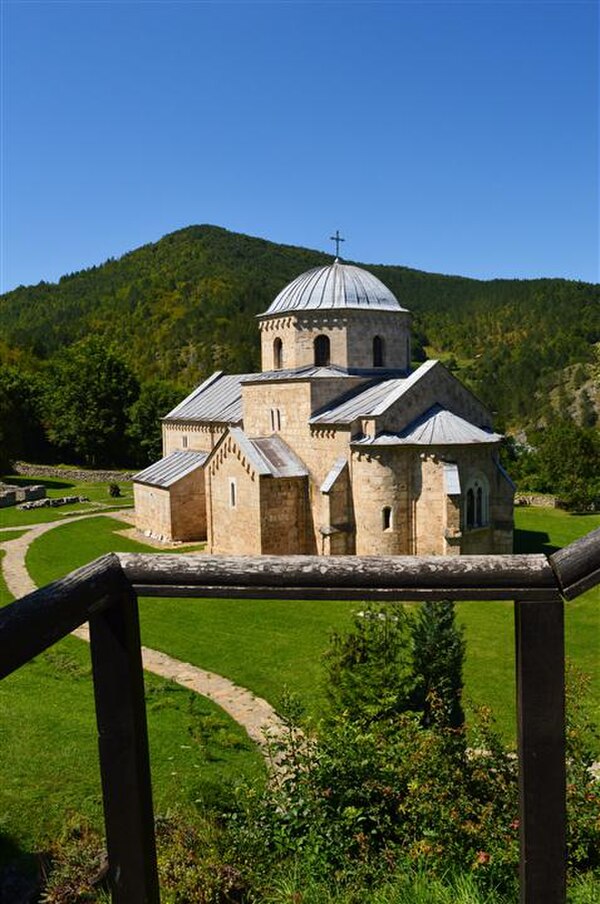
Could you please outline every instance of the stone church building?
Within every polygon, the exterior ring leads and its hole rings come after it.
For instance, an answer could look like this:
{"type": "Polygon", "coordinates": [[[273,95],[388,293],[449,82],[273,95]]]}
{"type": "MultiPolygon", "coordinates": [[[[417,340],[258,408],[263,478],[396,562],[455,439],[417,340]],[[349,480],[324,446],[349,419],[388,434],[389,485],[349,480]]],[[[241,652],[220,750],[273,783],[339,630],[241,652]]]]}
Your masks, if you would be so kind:
{"type": "Polygon", "coordinates": [[[500,436],[492,431],[490,412],[439,362],[432,359],[411,371],[410,314],[383,283],[367,271],[336,259],[331,265],[309,270],[285,287],[258,321],[261,338],[262,372],[238,375],[213,374],[163,419],[163,458],[133,478],[137,527],[144,534],[167,540],[207,540],[208,552],[234,554],[430,554],[511,553],[514,487],[498,460],[500,436]]]}

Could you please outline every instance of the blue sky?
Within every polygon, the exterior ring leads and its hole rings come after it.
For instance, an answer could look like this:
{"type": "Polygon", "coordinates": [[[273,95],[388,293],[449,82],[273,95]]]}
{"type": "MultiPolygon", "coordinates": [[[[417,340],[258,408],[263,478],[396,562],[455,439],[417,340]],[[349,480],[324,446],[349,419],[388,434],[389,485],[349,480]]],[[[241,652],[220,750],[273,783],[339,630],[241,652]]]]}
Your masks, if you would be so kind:
{"type": "Polygon", "coordinates": [[[286,243],[329,249],[328,238],[337,227],[348,238],[343,251],[348,258],[486,278],[552,276],[598,281],[598,7],[596,2],[253,2],[4,2],[2,6],[2,288],[48,280],[118,255],[188,224],[208,223],[286,243]]]}

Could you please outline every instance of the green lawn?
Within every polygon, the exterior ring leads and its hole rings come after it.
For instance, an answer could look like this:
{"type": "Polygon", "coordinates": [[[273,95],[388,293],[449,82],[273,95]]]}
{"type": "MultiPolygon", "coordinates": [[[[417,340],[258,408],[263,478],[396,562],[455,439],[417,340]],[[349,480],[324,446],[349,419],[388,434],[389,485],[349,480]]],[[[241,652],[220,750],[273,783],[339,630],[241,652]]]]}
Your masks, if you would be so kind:
{"type": "MultiPolygon", "coordinates": [[[[356,602],[203,600],[185,599],[142,599],[140,603],[143,643],[227,676],[277,705],[284,686],[300,695],[310,715],[319,716],[323,702],[321,657],[332,629],[340,630],[349,625],[356,602]]],[[[467,602],[457,605],[458,618],[465,627],[468,647],[465,670],[466,702],[491,705],[504,736],[514,738],[514,647],[512,602],[483,603],[467,602]]],[[[107,551],[142,551],[143,545],[113,534],[122,524],[110,518],[97,518],[60,527],[39,538],[31,547],[26,564],[37,583],[44,583],[107,551]]],[[[598,588],[566,606],[567,655],[593,678],[589,710],[600,724],[600,672],[598,650],[600,631],[600,592],[598,588]]],[[[556,510],[527,508],[516,510],[518,551],[551,550],[600,525],[600,516],[575,516],[556,510]]]]}
{"type": "MultiPolygon", "coordinates": [[[[99,827],[103,824],[92,687],[88,645],[74,638],[67,638],[0,683],[0,711],[3,719],[0,746],[0,862],[21,853],[39,850],[48,838],[56,837],[69,814],[81,815],[99,827]]],[[[259,781],[265,773],[259,753],[242,729],[215,705],[195,693],[146,673],[145,679],[155,810],[159,813],[177,810],[203,810],[224,804],[229,788],[241,778],[259,781]]]]}
{"type": "Polygon", "coordinates": [[[0,607],[3,606],[12,601],[13,598],[9,591],[4,578],[3,573],[1,569],[2,561],[5,554],[4,550],[0,549],[0,607]]]}
{"type": "Polygon", "coordinates": [[[66,496],[87,496],[91,502],[85,503],[76,503],[55,508],[44,508],[27,511],[21,511],[14,507],[0,509],[0,529],[12,526],[30,525],[52,521],[66,519],[71,515],[84,514],[100,507],[119,508],[133,507],[133,493],[131,481],[120,481],[119,485],[122,495],[117,498],[110,497],[107,482],[79,482],[71,481],[67,478],[26,478],[19,475],[4,475],[1,479],[5,482],[20,486],[40,484],[46,487],[48,497],[55,498],[66,496]]]}
{"type": "Polygon", "coordinates": [[[27,528],[22,530],[0,530],[0,543],[16,539],[23,535],[27,532],[27,528]]]}
{"type": "MultiPolygon", "coordinates": [[[[96,732],[88,645],[70,636],[0,683],[0,711],[3,720],[0,747],[0,859],[13,857],[17,851],[32,851],[43,846],[45,839],[57,835],[67,813],[77,813],[100,825],[102,813],[96,743],[96,732]]],[[[243,729],[213,703],[184,688],[146,673],[145,678],[155,806],[157,813],[180,808],[202,808],[216,804],[222,806],[228,788],[241,778],[258,781],[264,773],[261,757],[243,729]]],[[[29,553],[35,564],[28,563],[37,582],[42,584],[108,551],[148,551],[148,547],[115,534],[128,526],[112,518],[99,517],[80,522],[68,523],[45,535],[53,543],[35,543],[29,553]]],[[[7,593],[0,581],[0,592],[7,593]]]]}

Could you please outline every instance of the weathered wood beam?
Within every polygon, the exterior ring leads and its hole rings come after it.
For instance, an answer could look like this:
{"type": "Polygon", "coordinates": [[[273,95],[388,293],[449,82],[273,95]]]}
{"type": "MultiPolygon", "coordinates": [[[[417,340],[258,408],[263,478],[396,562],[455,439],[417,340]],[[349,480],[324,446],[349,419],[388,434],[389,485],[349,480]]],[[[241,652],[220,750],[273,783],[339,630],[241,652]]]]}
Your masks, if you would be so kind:
{"type": "Polygon", "coordinates": [[[555,572],[559,586],[563,595],[567,599],[572,599],[600,583],[600,527],[553,554],[550,558],[550,563],[555,572]]]}
{"type": "Polygon", "coordinates": [[[436,598],[483,600],[514,599],[548,600],[560,598],[554,573],[544,555],[422,557],[400,556],[330,556],[228,556],[145,554],[117,554],[124,572],[136,590],[142,595],[245,598],[402,600],[436,598]]]}
{"type": "Polygon", "coordinates": [[[100,760],[112,904],[158,904],[159,900],[151,783],[137,599],[131,588],[125,587],[108,608],[92,614],[89,621],[100,760]]]}
{"type": "Polygon", "coordinates": [[[564,605],[562,601],[549,600],[545,602],[515,601],[515,615],[520,831],[520,904],[564,904],[566,897],[566,776],[564,654],[564,605]]]}
{"type": "Polygon", "coordinates": [[[116,595],[130,586],[121,569],[118,558],[113,554],[108,554],[56,581],[31,593],[0,610],[0,678],[4,677],[27,662],[89,619],[92,614],[110,605],[116,595]]]}

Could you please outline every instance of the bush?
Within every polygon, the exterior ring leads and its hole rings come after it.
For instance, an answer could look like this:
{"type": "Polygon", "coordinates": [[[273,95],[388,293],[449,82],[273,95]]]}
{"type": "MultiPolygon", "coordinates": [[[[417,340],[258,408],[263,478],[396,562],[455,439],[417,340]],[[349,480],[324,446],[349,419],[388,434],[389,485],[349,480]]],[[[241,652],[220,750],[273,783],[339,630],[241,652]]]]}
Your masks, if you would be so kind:
{"type": "Polygon", "coordinates": [[[115,483],[110,483],[108,488],[109,496],[112,498],[116,498],[121,497],[122,494],[119,485],[115,483]]]}

